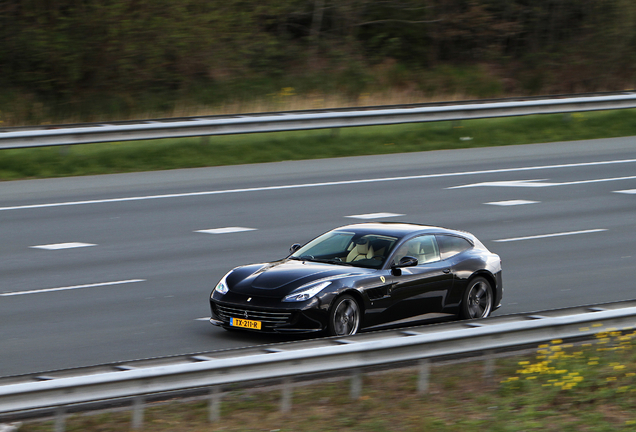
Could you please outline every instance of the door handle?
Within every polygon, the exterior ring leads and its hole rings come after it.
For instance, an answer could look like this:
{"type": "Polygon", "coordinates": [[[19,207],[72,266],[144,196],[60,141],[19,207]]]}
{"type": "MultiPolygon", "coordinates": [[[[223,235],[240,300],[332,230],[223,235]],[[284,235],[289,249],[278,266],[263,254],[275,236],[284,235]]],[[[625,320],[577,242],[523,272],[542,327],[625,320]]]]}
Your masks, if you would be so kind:
{"type": "Polygon", "coordinates": [[[449,268],[447,268],[442,271],[446,274],[447,274],[451,272],[451,269],[449,268]]]}

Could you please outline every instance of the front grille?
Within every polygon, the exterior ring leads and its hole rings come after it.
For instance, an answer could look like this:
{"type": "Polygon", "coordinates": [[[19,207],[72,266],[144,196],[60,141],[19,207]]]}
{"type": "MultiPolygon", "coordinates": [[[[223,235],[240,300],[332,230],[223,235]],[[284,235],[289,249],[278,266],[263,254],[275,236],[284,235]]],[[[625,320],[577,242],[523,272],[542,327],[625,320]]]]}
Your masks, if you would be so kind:
{"type": "Polygon", "coordinates": [[[291,322],[292,312],[276,311],[270,311],[261,309],[234,307],[227,306],[216,304],[216,311],[219,317],[222,321],[226,322],[230,320],[230,317],[244,319],[260,321],[267,326],[277,326],[287,324],[291,322]]]}

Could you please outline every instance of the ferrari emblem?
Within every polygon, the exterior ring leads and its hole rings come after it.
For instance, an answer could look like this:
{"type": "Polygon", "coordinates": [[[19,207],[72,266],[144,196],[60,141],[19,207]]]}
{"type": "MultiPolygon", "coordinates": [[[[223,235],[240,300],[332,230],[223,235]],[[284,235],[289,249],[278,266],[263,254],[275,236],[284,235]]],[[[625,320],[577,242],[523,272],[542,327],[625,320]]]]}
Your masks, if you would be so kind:
{"type": "Polygon", "coordinates": [[[384,283],[385,283],[386,280],[384,276],[380,276],[380,278],[383,284],[384,283]]]}
{"type": "Polygon", "coordinates": [[[246,311],[244,311],[244,316],[246,320],[248,317],[248,312],[246,311]]]}

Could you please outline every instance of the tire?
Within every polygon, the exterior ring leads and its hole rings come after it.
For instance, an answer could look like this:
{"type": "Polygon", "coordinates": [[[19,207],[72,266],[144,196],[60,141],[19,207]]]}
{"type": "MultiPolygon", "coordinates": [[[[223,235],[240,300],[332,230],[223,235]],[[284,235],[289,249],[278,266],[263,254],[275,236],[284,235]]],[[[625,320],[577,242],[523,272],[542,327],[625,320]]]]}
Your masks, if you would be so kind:
{"type": "Polygon", "coordinates": [[[335,300],[329,314],[329,319],[327,331],[330,336],[346,336],[355,334],[359,329],[361,321],[361,313],[360,308],[356,300],[351,295],[343,295],[335,300]]]}
{"type": "Polygon", "coordinates": [[[468,286],[463,296],[460,308],[460,319],[473,319],[484,318],[490,315],[494,299],[491,285],[484,277],[475,277],[469,281],[468,286]]]}

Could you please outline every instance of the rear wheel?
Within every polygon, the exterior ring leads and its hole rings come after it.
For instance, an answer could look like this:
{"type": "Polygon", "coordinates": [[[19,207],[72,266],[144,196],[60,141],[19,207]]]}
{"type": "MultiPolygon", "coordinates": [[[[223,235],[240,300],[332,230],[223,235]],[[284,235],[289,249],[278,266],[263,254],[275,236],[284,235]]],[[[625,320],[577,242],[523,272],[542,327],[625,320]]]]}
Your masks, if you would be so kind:
{"type": "Polygon", "coordinates": [[[484,277],[477,277],[470,280],[467,288],[464,294],[462,301],[460,313],[460,318],[465,319],[485,318],[492,312],[493,296],[493,291],[489,282],[484,277]]]}
{"type": "Polygon", "coordinates": [[[343,295],[335,300],[329,314],[328,333],[332,336],[344,336],[356,334],[360,326],[361,318],[360,308],[356,300],[351,295],[343,295]]]}

